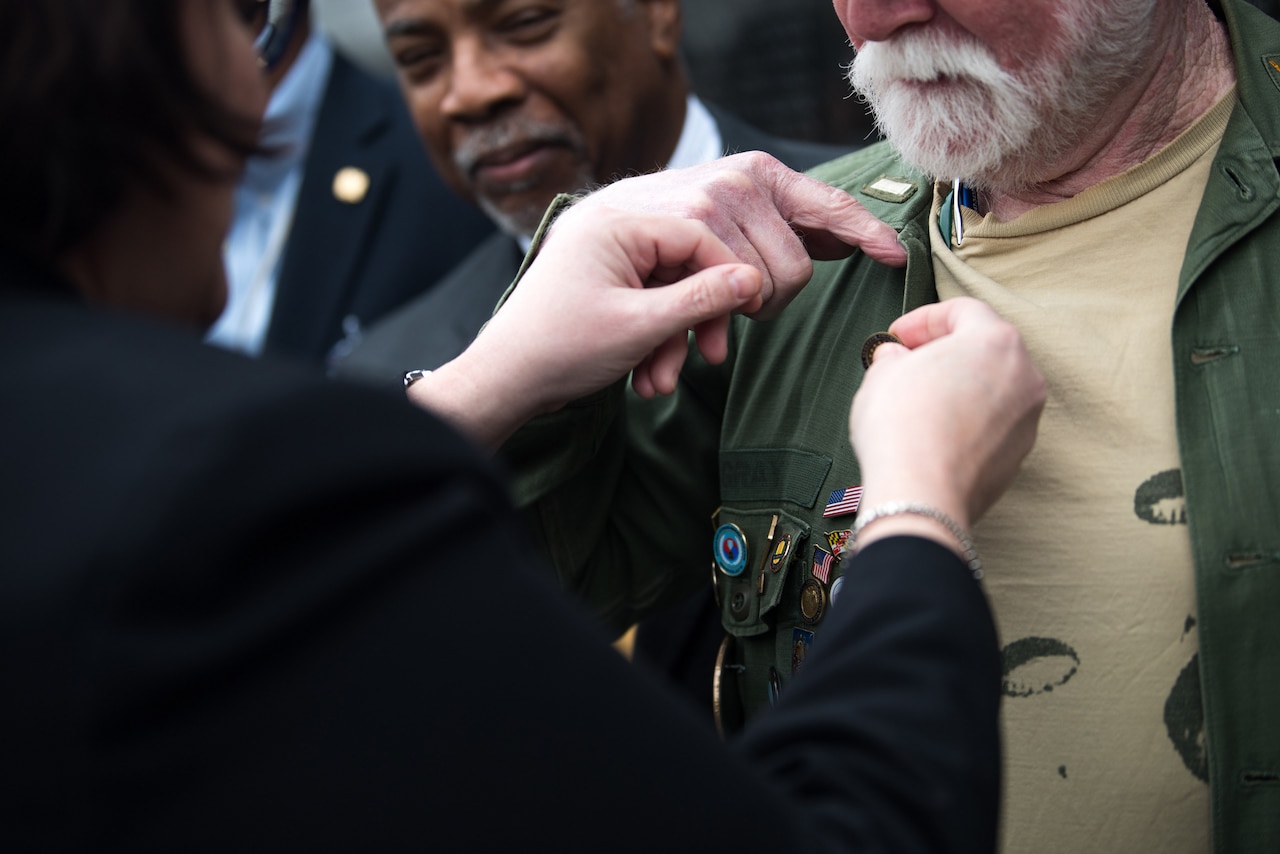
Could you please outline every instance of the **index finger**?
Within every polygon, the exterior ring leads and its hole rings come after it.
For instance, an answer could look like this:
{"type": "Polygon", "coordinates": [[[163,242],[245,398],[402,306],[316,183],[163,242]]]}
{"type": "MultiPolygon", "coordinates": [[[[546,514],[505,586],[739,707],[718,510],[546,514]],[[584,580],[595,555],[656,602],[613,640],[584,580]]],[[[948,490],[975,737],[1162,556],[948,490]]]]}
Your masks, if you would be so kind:
{"type": "Polygon", "coordinates": [[[778,213],[805,236],[807,246],[817,251],[809,254],[818,258],[841,257],[826,237],[834,238],[845,245],[857,247],[874,260],[893,266],[903,266],[906,262],[906,251],[899,241],[897,232],[890,226],[879,220],[849,194],[809,176],[792,171],[771,157],[757,157],[750,165],[751,172],[760,185],[766,189],[778,213]]]}

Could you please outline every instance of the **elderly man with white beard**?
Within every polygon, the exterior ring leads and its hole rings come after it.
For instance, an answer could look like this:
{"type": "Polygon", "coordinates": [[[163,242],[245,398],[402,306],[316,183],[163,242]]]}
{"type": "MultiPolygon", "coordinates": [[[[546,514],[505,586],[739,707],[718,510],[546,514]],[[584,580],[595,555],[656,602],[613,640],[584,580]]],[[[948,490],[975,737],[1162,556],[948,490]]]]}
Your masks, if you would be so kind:
{"type": "MultiPolygon", "coordinates": [[[[697,588],[712,563],[726,634],[713,691],[724,730],[787,700],[788,685],[840,602],[843,567],[861,528],[903,514],[981,558],[1003,645],[1004,792],[1002,844],[1005,851],[1280,851],[1280,232],[1280,24],[1238,0],[837,0],[835,7],[856,52],[849,80],[871,106],[889,141],[820,167],[814,173],[896,229],[907,259],[901,270],[864,255],[816,264],[812,281],[776,319],[736,318],[724,365],[708,365],[691,354],[673,394],[652,399],[620,389],[543,417],[509,440],[504,452],[558,573],[619,627],[697,588]],[[912,495],[861,495],[862,476],[876,465],[843,449],[848,403],[865,370],[859,358],[905,310],[966,294],[984,300],[1021,330],[1050,390],[1038,443],[1009,494],[971,532],[962,506],[921,506],[912,495]]],[[[778,166],[761,158],[673,176],[657,206],[680,204],[710,222],[743,257],[761,257],[762,236],[729,224],[750,221],[750,178],[778,166]]],[[[919,465],[941,471],[969,464],[921,446],[919,465]]]]}

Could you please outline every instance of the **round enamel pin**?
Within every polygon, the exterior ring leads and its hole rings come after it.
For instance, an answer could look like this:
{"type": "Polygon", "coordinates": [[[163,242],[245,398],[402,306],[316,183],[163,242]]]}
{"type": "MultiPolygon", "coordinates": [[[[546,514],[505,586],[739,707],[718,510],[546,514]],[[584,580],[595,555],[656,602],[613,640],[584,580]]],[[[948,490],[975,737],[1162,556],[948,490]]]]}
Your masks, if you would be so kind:
{"type": "Polygon", "coordinates": [[[831,587],[829,596],[830,604],[834,609],[838,598],[842,590],[844,583],[844,577],[842,576],[833,581],[831,587]]]}
{"type": "Polygon", "coordinates": [[[713,542],[714,557],[719,568],[728,576],[735,577],[743,573],[747,567],[748,559],[746,537],[738,526],[727,522],[716,529],[713,542]]]}

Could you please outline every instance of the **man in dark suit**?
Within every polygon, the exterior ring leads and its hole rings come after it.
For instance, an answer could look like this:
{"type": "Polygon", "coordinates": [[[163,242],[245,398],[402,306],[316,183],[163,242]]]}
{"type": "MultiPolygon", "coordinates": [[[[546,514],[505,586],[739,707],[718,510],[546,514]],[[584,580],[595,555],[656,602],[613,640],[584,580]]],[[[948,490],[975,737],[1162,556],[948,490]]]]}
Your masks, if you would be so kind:
{"type": "Polygon", "coordinates": [[[571,0],[518,28],[509,28],[504,10],[453,0],[397,0],[377,3],[403,91],[416,124],[439,171],[454,189],[483,207],[502,229],[476,248],[435,287],[366,331],[358,345],[335,365],[336,373],[388,385],[398,383],[406,369],[432,369],[457,355],[472,341],[513,279],[544,210],[557,193],[580,191],[625,175],[695,164],[735,151],[764,150],[799,170],[846,153],[846,149],[776,138],[704,104],[692,95],[678,51],[682,23],[679,0],[571,0]]]}
{"type": "MultiPolygon", "coordinates": [[[[312,29],[304,2],[279,66],[272,70],[273,97],[263,136],[269,153],[251,159],[237,195],[237,216],[226,249],[229,273],[229,304],[210,335],[211,342],[255,355],[267,353],[295,356],[318,364],[349,347],[365,326],[423,291],[492,230],[491,223],[446,188],[426,158],[398,93],[333,50],[324,36],[312,29]]],[[[267,4],[260,2],[245,6],[261,23],[267,4]]]]}

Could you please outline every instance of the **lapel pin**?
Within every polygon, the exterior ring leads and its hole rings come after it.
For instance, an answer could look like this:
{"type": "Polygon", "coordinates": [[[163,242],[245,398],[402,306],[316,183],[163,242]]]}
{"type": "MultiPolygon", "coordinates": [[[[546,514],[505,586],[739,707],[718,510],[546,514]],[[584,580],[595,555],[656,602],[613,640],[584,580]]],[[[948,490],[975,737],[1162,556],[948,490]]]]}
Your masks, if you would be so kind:
{"type": "Polygon", "coordinates": [[[826,595],[823,587],[816,580],[810,579],[805,581],[800,593],[800,609],[802,620],[811,625],[818,623],[822,618],[826,603],[826,595]]]}
{"type": "Polygon", "coordinates": [[[849,550],[852,539],[852,529],[844,529],[835,531],[827,532],[825,536],[831,552],[835,557],[841,557],[844,552],[849,550]]]}
{"type": "Polygon", "coordinates": [[[716,530],[713,540],[713,555],[721,571],[731,577],[738,577],[746,569],[748,561],[748,553],[745,535],[737,525],[727,523],[722,525],[716,530]]]}
{"type": "Polygon", "coordinates": [[[830,605],[834,608],[841,593],[844,583],[844,577],[842,576],[834,580],[832,583],[829,596],[830,605]]]}
{"type": "Polygon", "coordinates": [[[828,518],[856,513],[859,505],[862,493],[862,486],[850,486],[834,490],[830,494],[823,513],[823,518],[828,518]]]}
{"type": "Polygon", "coordinates": [[[828,583],[831,571],[837,559],[831,553],[824,550],[818,546],[815,546],[812,567],[811,569],[813,576],[824,584],[828,583]]]}
{"type": "Polygon", "coordinates": [[[861,350],[861,361],[865,371],[869,369],[873,362],[874,354],[881,344],[892,342],[901,345],[902,341],[894,334],[887,332],[878,332],[871,335],[865,340],[861,350]]]}
{"type": "Polygon", "coordinates": [[[792,671],[793,675],[799,670],[815,637],[814,633],[796,626],[793,630],[792,647],[792,671]]]}
{"type": "Polygon", "coordinates": [[[791,534],[785,533],[778,539],[773,555],[770,559],[769,568],[771,572],[777,572],[782,566],[789,552],[791,543],[791,534]]]}
{"type": "Polygon", "coordinates": [[[355,205],[363,201],[367,194],[371,183],[368,173],[357,167],[348,166],[341,169],[335,174],[332,187],[333,195],[337,200],[346,204],[355,205]]]}
{"type": "Polygon", "coordinates": [[[864,186],[861,191],[871,197],[883,201],[900,204],[910,199],[915,193],[918,185],[910,179],[887,176],[882,176],[876,180],[864,186]]]}

